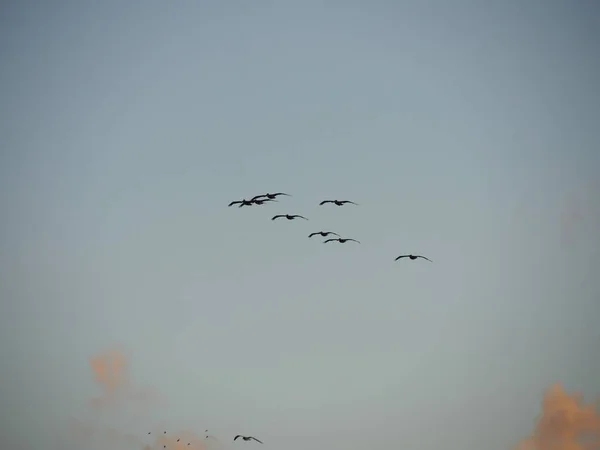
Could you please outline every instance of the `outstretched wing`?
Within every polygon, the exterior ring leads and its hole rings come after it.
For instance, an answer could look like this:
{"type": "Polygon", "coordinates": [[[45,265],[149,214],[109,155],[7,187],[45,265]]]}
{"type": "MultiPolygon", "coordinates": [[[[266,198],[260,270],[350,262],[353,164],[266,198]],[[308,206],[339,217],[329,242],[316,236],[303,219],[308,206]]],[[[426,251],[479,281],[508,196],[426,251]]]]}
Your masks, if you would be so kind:
{"type": "Polygon", "coordinates": [[[349,241],[353,241],[360,244],[361,243],[357,240],[353,239],[346,239],[349,241]]]}
{"type": "Polygon", "coordinates": [[[262,441],[258,440],[257,438],[251,437],[250,438],[252,439],[262,444],[263,444],[262,441]]]}
{"type": "Polygon", "coordinates": [[[434,262],[429,259],[429,258],[419,255],[417,255],[417,258],[421,258],[429,261],[430,262],[434,262]]]}
{"type": "Polygon", "coordinates": [[[321,233],[317,232],[315,232],[308,235],[309,239],[310,238],[321,233]]]}
{"type": "Polygon", "coordinates": [[[326,232],[326,235],[330,235],[330,234],[340,237],[340,235],[334,232],[326,232]]]}
{"type": "Polygon", "coordinates": [[[251,198],[251,201],[254,201],[263,197],[267,197],[267,196],[263,194],[264,195],[258,195],[251,198]]]}
{"type": "Polygon", "coordinates": [[[243,202],[240,201],[232,201],[228,206],[230,207],[236,204],[241,203],[243,202]]]}
{"type": "Polygon", "coordinates": [[[272,194],[272,195],[276,197],[277,196],[283,195],[286,196],[292,196],[289,194],[281,192],[276,193],[272,194]]]}
{"type": "Polygon", "coordinates": [[[397,257],[396,256],[395,261],[396,261],[402,258],[408,257],[410,255],[401,255],[397,257]]]}
{"type": "Polygon", "coordinates": [[[276,215],[274,216],[273,216],[271,220],[274,220],[278,218],[285,217],[284,215],[276,215]]]}
{"type": "Polygon", "coordinates": [[[339,239],[331,238],[326,240],[322,243],[326,243],[334,241],[339,241],[339,239]]]}
{"type": "Polygon", "coordinates": [[[346,203],[355,204],[353,205],[358,205],[358,204],[352,201],[345,200],[345,201],[340,202],[344,204],[346,203]]]}
{"type": "Polygon", "coordinates": [[[325,200],[321,202],[320,201],[319,205],[323,205],[327,203],[332,203],[335,201],[331,200],[325,200]]]}
{"type": "Polygon", "coordinates": [[[237,435],[234,437],[234,441],[238,439],[240,436],[241,438],[241,435],[237,435]]]}
{"type": "Polygon", "coordinates": [[[291,217],[297,218],[301,218],[305,220],[309,220],[305,217],[300,215],[295,215],[291,217]]]}

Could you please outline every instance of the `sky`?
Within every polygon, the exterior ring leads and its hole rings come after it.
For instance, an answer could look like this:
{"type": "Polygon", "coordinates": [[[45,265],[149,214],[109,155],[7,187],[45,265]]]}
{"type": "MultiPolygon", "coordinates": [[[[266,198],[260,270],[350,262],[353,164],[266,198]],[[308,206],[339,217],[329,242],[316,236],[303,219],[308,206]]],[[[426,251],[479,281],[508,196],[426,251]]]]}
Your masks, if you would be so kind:
{"type": "MultiPolygon", "coordinates": [[[[555,449],[543,434],[571,412],[600,396],[600,282],[597,271],[600,264],[600,128],[600,58],[600,8],[595,2],[558,0],[344,1],[93,1],[4,1],[0,7],[0,372],[0,433],[4,448],[77,450],[163,448],[148,431],[186,434],[195,449],[208,447],[203,435],[206,428],[227,448],[261,445],[231,440],[237,433],[256,435],[269,449],[411,449],[508,450],[523,440],[534,450],[580,450],[565,440],[555,449]],[[230,201],[276,191],[292,194],[264,206],[227,208],[230,201]],[[323,244],[308,233],[328,229],[362,243],[323,244]],[[322,199],[354,200],[359,206],[317,206],[322,199]],[[278,213],[302,214],[310,220],[270,221],[278,213]],[[434,262],[393,259],[405,253],[424,254],[434,262]]],[[[587,426],[600,428],[587,409],[587,426]]]]}

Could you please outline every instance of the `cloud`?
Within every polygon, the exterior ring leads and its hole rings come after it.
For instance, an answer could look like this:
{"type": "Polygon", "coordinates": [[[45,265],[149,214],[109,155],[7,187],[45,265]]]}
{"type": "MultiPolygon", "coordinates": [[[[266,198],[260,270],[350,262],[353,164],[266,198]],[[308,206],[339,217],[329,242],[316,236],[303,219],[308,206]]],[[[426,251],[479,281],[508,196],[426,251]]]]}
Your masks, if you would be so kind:
{"type": "Polygon", "coordinates": [[[100,396],[92,398],[91,403],[94,408],[103,408],[114,406],[119,403],[129,402],[130,403],[142,403],[147,405],[153,401],[158,400],[156,393],[146,389],[134,388],[129,379],[129,362],[124,353],[117,350],[112,350],[91,358],[90,364],[96,383],[101,387],[102,393],[100,396]]]}
{"type": "Polygon", "coordinates": [[[580,394],[568,394],[560,384],[553,386],[546,392],[542,405],[542,412],[532,436],[518,444],[515,450],[600,450],[600,415],[598,411],[598,405],[592,404],[585,404],[580,394]]]}

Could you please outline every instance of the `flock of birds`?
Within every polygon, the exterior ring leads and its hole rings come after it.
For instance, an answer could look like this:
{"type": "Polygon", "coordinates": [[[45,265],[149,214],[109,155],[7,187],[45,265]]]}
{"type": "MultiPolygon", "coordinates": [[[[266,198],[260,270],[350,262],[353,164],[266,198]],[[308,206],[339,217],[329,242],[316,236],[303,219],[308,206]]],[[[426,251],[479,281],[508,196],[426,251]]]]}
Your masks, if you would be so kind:
{"type": "MultiPolygon", "coordinates": [[[[236,200],[229,203],[229,208],[237,204],[239,208],[251,206],[260,206],[270,202],[278,202],[277,197],[284,196],[292,196],[289,194],[280,192],[257,195],[249,199],[236,200]]],[[[360,241],[352,238],[342,237],[337,233],[332,231],[321,231],[310,232],[308,238],[319,236],[326,238],[322,243],[337,242],[343,244],[350,241],[360,244],[360,241]],[[328,238],[328,236],[338,236],[334,238],[328,238]]],[[[284,219],[291,220],[299,219],[310,220],[304,216],[297,214],[276,214],[270,220],[284,219]]],[[[336,206],[343,206],[348,204],[357,205],[355,202],[348,200],[339,200],[324,200],[319,203],[319,207],[330,203],[336,206]]],[[[432,262],[429,258],[421,255],[406,254],[395,257],[395,261],[405,258],[409,258],[411,260],[415,260],[419,258],[432,262]]],[[[253,440],[261,444],[264,442],[252,436],[237,435],[232,439],[235,441],[240,438],[245,441],[249,441],[253,440]]],[[[207,434],[204,439],[217,439],[212,436],[207,434]]],[[[177,438],[176,442],[179,443],[181,439],[177,438]]],[[[162,434],[167,435],[166,430],[162,434]]],[[[186,445],[191,446],[190,441],[186,445]]],[[[204,431],[208,434],[208,429],[204,431]]],[[[148,431],[148,436],[152,433],[148,431]]],[[[163,448],[168,448],[164,444],[163,448]]]]}
{"type": "MultiPolygon", "coordinates": [[[[292,196],[289,194],[280,192],[257,195],[249,199],[236,200],[229,203],[229,207],[236,205],[240,208],[246,206],[260,206],[270,202],[278,202],[277,197],[282,196],[292,196]]],[[[347,242],[354,242],[360,244],[360,241],[352,238],[343,238],[338,234],[332,231],[317,231],[309,234],[308,239],[316,236],[327,237],[331,235],[338,237],[334,238],[329,238],[323,241],[323,243],[336,242],[343,244],[347,242]]],[[[339,207],[348,204],[359,205],[351,200],[339,200],[324,200],[319,203],[319,207],[328,204],[332,204],[339,207]]],[[[302,219],[308,221],[309,219],[304,216],[297,214],[277,214],[270,219],[275,220],[284,218],[288,220],[302,219]]],[[[432,262],[429,258],[421,255],[406,254],[395,257],[395,261],[405,258],[409,258],[411,260],[415,260],[419,258],[432,262]]]]}
{"type": "MultiPolygon", "coordinates": [[[[238,434],[234,437],[233,441],[236,441],[238,438],[242,438],[244,441],[248,441],[253,440],[261,444],[263,444],[263,442],[256,438],[252,436],[247,436],[238,434]]],[[[205,439],[207,439],[211,438],[216,439],[213,436],[207,435],[206,434],[205,439]]],[[[177,437],[176,441],[178,444],[181,440],[182,439],[178,438],[177,437]]],[[[167,431],[163,431],[163,435],[167,435],[167,431]]],[[[191,442],[187,442],[187,446],[191,446],[191,442]]],[[[163,448],[167,449],[167,446],[163,444],[163,448]]],[[[151,435],[152,433],[153,432],[149,432],[146,434],[151,435]]],[[[205,433],[208,433],[208,430],[205,430],[205,433]]]]}

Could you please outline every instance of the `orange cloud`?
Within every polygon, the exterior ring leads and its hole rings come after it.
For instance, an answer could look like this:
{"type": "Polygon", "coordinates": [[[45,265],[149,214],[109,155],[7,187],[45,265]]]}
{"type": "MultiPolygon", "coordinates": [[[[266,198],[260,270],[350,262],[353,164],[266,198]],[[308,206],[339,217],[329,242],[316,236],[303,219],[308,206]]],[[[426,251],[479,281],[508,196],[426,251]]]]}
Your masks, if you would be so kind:
{"type": "Polygon", "coordinates": [[[542,406],[542,412],[532,436],[521,442],[515,450],[600,450],[600,416],[597,405],[584,403],[581,394],[568,394],[561,385],[555,385],[546,392],[542,406]]]}

